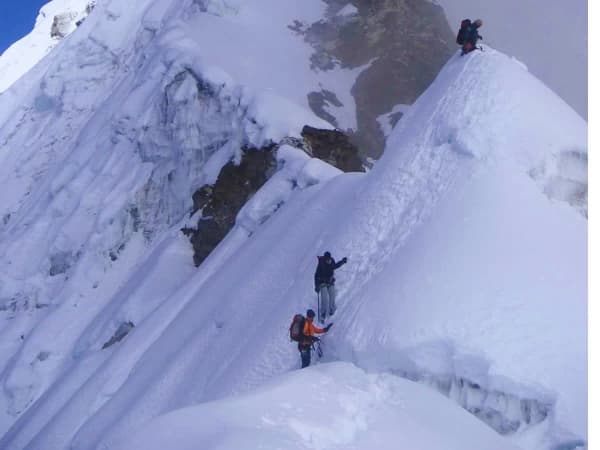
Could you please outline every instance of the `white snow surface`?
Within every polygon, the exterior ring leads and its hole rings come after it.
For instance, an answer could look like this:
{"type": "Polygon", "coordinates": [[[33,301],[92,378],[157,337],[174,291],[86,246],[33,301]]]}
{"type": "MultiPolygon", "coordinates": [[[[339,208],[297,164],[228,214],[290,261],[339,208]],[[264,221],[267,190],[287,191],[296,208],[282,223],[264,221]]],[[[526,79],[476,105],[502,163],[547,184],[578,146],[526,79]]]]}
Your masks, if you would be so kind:
{"type": "Polygon", "coordinates": [[[237,450],[242,448],[279,449],[314,449],[343,448],[349,450],[374,448],[391,450],[406,446],[434,450],[463,450],[469,448],[484,448],[488,450],[511,450],[516,448],[464,411],[459,410],[439,394],[408,381],[389,374],[368,374],[348,363],[336,362],[286,374],[249,394],[175,411],[156,418],[113,443],[105,442],[106,449],[123,450],[161,450],[165,448],[188,449],[204,449],[237,450]]]}
{"type": "MultiPolygon", "coordinates": [[[[144,445],[150,429],[158,442],[169,442],[170,427],[227,416],[232,445],[244,438],[254,443],[266,429],[241,427],[241,416],[255,416],[259,404],[276,416],[299,385],[340,380],[333,392],[318,388],[341,417],[339,440],[346,436],[355,448],[368,448],[375,435],[386,436],[385,445],[407,438],[406,447],[441,448],[438,440],[454,438],[458,448],[470,448],[455,431],[464,424],[474,449],[516,445],[532,450],[573,449],[586,440],[586,276],[587,223],[582,189],[587,187],[587,126],[580,116],[514,60],[489,48],[466,57],[454,56],[424,95],[410,108],[389,137],[384,155],[368,174],[344,174],[286,144],[277,150],[278,171],[238,214],[236,226],[197,270],[193,267],[191,246],[178,230],[190,221],[191,195],[201,184],[213,182],[224,163],[240,157],[240,149],[296,135],[304,124],[327,126],[308,111],[305,94],[318,85],[318,75],[309,70],[310,48],[287,27],[294,20],[317,21],[325,6],[318,1],[224,0],[187,2],[138,0],[100,2],[80,28],[0,97],[0,217],[0,278],[2,361],[0,406],[3,449],[105,449],[107,445],[144,445]],[[338,308],[331,333],[323,339],[327,361],[347,361],[286,375],[298,367],[298,352],[286,337],[292,314],[316,306],[312,281],[317,255],[327,250],[350,261],[337,272],[338,308]],[[397,376],[429,384],[507,436],[489,434],[455,405],[397,376]],[[383,424],[365,428],[359,411],[366,401],[383,424]],[[130,321],[136,326],[123,340],[103,349],[117,330],[130,321]],[[444,429],[431,429],[438,410],[452,416],[444,429]],[[388,400],[373,392],[382,385],[393,393],[388,400]],[[395,393],[406,398],[400,406],[393,403],[395,393]]],[[[268,443],[290,442],[289,448],[333,448],[340,445],[310,421],[298,417],[268,443]]],[[[198,437],[208,449],[225,439],[201,428],[182,435],[181,449],[198,437]]],[[[315,397],[308,397],[303,406],[308,412],[315,397]]]]}
{"type": "Polygon", "coordinates": [[[336,15],[344,17],[351,16],[358,14],[358,9],[353,5],[352,4],[348,3],[338,11],[336,15]]]}

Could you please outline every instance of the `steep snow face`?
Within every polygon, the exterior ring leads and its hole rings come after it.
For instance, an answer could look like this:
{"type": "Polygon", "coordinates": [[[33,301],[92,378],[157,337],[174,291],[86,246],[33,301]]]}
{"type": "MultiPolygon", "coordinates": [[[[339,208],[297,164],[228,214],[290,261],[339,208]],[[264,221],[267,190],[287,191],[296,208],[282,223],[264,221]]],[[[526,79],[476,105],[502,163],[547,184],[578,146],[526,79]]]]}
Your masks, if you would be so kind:
{"type": "MultiPolygon", "coordinates": [[[[99,3],[81,26],[52,53],[3,93],[0,114],[1,204],[0,275],[0,301],[3,318],[2,379],[4,389],[1,427],[3,431],[75,363],[100,338],[100,349],[123,323],[138,323],[168,296],[189,273],[185,238],[160,244],[164,232],[177,231],[191,208],[193,190],[206,183],[213,183],[224,163],[239,159],[242,147],[255,147],[290,136],[298,136],[304,124],[327,129],[328,125],[308,110],[307,93],[317,89],[320,75],[309,68],[310,47],[288,27],[295,20],[311,22],[319,18],[324,6],[317,0],[298,5],[287,2],[259,0],[251,2],[141,0],[132,2],[109,1],[99,3]],[[154,264],[145,265],[143,254],[157,244],[156,255],[176,260],[177,273],[160,289],[144,290],[138,275],[130,285],[127,281],[138,264],[150,271],[154,264]],[[152,291],[152,299],[134,300],[135,317],[115,310],[119,295],[130,296],[139,289],[145,294],[152,291]],[[214,41],[222,32],[237,40],[214,41]],[[121,285],[129,286],[118,295],[121,285]]],[[[90,362],[76,376],[81,383],[97,366],[90,362]]],[[[307,177],[312,185],[321,179],[307,177]]]]}
{"type": "MultiPolygon", "coordinates": [[[[285,335],[292,314],[316,305],[311,283],[317,255],[328,249],[337,257],[348,256],[350,262],[338,271],[338,307],[332,332],[323,340],[327,359],[345,359],[372,372],[391,372],[435,387],[513,441],[530,450],[575,449],[586,441],[586,221],[577,195],[553,196],[544,187],[556,179],[580,179],[585,170],[571,170],[587,156],[586,124],[573,110],[531,75],[518,62],[488,48],[485,52],[453,57],[431,87],[408,112],[390,136],[384,157],[367,175],[329,173],[283,147],[278,158],[283,171],[277,180],[265,185],[238,219],[237,226],[195,272],[183,262],[189,251],[176,229],[162,234],[146,252],[130,243],[117,261],[126,273],[110,269],[107,284],[118,287],[116,293],[98,286],[95,301],[104,298],[103,309],[84,297],[85,316],[74,301],[61,306],[26,342],[5,379],[5,390],[35,400],[0,441],[3,448],[89,449],[119,442],[152,418],[183,407],[251,390],[273,377],[298,367],[298,352],[285,335]],[[137,325],[120,343],[101,349],[121,324],[130,320],[137,325]],[[77,336],[76,345],[51,340],[67,319],[83,320],[57,336],[77,336]],[[532,169],[552,166],[555,177],[533,176],[532,169]],[[577,164],[553,164],[575,155],[577,164]],[[46,394],[37,399],[27,389],[40,392],[40,383],[46,394]]],[[[385,432],[398,438],[395,420],[385,432]]]]}
{"type": "Polygon", "coordinates": [[[116,441],[153,418],[172,410],[246,391],[298,366],[298,353],[285,337],[291,315],[315,304],[311,283],[317,254],[328,250],[351,261],[338,273],[339,307],[333,332],[324,340],[328,359],[345,359],[372,371],[392,372],[433,385],[497,429],[531,449],[574,448],[585,440],[586,364],[586,123],[516,61],[491,50],[453,59],[390,135],[384,158],[369,174],[342,174],[284,145],[277,154],[279,171],[240,213],[234,229],[197,271],[192,266],[191,249],[181,233],[195,188],[214,179],[225,162],[238,158],[242,148],[297,135],[303,124],[325,125],[309,113],[306,94],[319,87],[319,74],[309,70],[310,48],[288,27],[294,20],[317,21],[324,8],[319,1],[240,0],[188,1],[113,1],[99,3],[92,14],[58,49],[2,95],[0,122],[1,237],[2,359],[2,449],[90,449],[116,441]]]}
{"type": "Polygon", "coordinates": [[[340,334],[339,356],[352,358],[366,367],[387,369],[436,385],[503,433],[516,433],[532,447],[531,434],[541,434],[536,446],[575,445],[586,437],[586,273],[587,224],[580,203],[587,194],[587,149],[585,121],[514,61],[486,47],[486,52],[452,59],[426,94],[414,105],[389,138],[385,156],[369,175],[369,184],[360,194],[361,220],[333,238],[341,252],[350,254],[354,267],[348,284],[340,286],[347,305],[335,328],[354,331],[340,334]],[[553,196],[546,184],[561,183],[571,177],[582,187],[565,198],[553,196]],[[538,166],[547,164],[556,168],[556,174],[539,179],[532,174],[538,166]],[[569,165],[551,163],[565,158],[583,169],[575,176],[569,165]],[[544,412],[535,420],[528,404],[544,412]],[[540,420],[551,429],[529,427],[540,420]]]}
{"type": "Polygon", "coordinates": [[[6,90],[18,79],[27,72],[46,55],[65,37],[75,30],[91,11],[95,4],[96,0],[53,0],[40,9],[34,28],[28,35],[16,42],[0,55],[0,93],[6,90]]]}

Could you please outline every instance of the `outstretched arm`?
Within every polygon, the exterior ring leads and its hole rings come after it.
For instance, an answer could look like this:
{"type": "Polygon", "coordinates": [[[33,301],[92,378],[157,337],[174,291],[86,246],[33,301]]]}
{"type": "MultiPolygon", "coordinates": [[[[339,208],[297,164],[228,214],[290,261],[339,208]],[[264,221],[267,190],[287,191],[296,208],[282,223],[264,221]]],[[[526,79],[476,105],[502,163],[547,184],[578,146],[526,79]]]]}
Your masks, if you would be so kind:
{"type": "Polygon", "coordinates": [[[345,256],[344,258],[338,262],[336,264],[335,262],[334,269],[337,269],[343,265],[347,262],[347,258],[345,256]]]}
{"type": "Polygon", "coordinates": [[[307,321],[305,326],[304,333],[305,335],[310,336],[314,335],[315,334],[321,334],[326,332],[327,330],[320,328],[316,326],[312,323],[307,321]]]}

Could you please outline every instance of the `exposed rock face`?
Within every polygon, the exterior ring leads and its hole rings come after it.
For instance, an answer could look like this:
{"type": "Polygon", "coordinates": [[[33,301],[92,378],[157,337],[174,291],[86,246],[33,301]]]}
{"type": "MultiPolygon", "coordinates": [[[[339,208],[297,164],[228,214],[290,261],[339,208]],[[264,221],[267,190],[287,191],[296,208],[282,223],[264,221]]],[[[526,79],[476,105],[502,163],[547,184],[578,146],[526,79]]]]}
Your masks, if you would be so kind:
{"type": "Polygon", "coordinates": [[[194,207],[192,214],[201,211],[197,228],[183,228],[183,232],[190,237],[194,250],[194,262],[197,267],[202,262],[227,234],[234,225],[237,214],[246,202],[268,179],[275,169],[276,163],[274,155],[275,146],[273,145],[260,149],[244,149],[240,164],[236,165],[232,160],[223,167],[214,186],[205,185],[193,194],[194,207]]]}
{"type": "Polygon", "coordinates": [[[74,24],[77,19],[78,14],[74,12],[67,13],[61,14],[54,16],[54,17],[51,29],[51,37],[61,39],[68,35],[72,30],[74,28],[74,24]]]}
{"type": "Polygon", "coordinates": [[[340,128],[336,118],[326,110],[326,105],[332,105],[336,107],[340,107],[344,105],[341,102],[333,92],[326,90],[322,90],[319,92],[312,92],[308,94],[308,102],[310,107],[316,115],[327,121],[337,128],[340,128]]]}
{"type": "Polygon", "coordinates": [[[335,130],[327,130],[314,128],[309,126],[305,126],[302,131],[302,136],[307,144],[312,156],[320,159],[336,167],[345,172],[363,172],[364,168],[359,155],[358,148],[350,142],[349,137],[343,133],[335,130]]]}
{"type": "Polygon", "coordinates": [[[108,348],[116,343],[120,342],[123,338],[129,334],[129,333],[135,326],[131,321],[127,321],[120,324],[120,325],[110,339],[110,340],[103,344],[102,349],[108,348]]]}
{"type": "MultiPolygon", "coordinates": [[[[383,151],[384,137],[376,118],[390,112],[396,104],[412,104],[433,80],[454,49],[454,36],[448,25],[442,8],[427,0],[325,0],[328,4],[328,20],[316,23],[304,30],[298,23],[294,28],[306,38],[316,50],[311,62],[316,69],[327,70],[338,64],[343,67],[354,68],[369,64],[368,68],[360,74],[352,91],[356,104],[358,130],[352,135],[352,139],[366,156],[378,158],[383,151]]],[[[338,106],[330,93],[324,91],[309,94],[309,103],[316,114],[336,126],[335,120],[325,110],[324,105],[338,106]]]]}
{"type": "Polygon", "coordinates": [[[94,8],[96,3],[95,0],[88,3],[84,11],[70,11],[54,16],[51,28],[51,37],[57,39],[61,39],[65,37],[81,24],[94,8]]]}
{"type": "Polygon", "coordinates": [[[222,168],[214,185],[204,185],[193,194],[193,206],[192,215],[200,213],[196,227],[188,227],[181,230],[190,238],[194,250],[194,264],[199,266],[234,226],[238,213],[246,203],[266,182],[276,170],[275,152],[280,145],[286,144],[301,149],[313,157],[318,158],[346,172],[365,171],[359,155],[359,151],[350,141],[348,136],[339,131],[321,129],[305,126],[301,132],[303,139],[286,138],[279,144],[274,144],[258,149],[243,149],[241,161],[238,165],[232,160],[222,168]]]}

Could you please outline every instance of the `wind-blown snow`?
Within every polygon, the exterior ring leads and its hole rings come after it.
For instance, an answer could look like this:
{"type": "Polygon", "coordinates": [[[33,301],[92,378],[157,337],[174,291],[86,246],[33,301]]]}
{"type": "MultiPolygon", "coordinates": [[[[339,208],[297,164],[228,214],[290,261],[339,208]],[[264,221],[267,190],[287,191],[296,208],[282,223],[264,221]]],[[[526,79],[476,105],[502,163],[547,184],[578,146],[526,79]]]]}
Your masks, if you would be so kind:
{"type": "MultiPolygon", "coordinates": [[[[193,268],[190,245],[178,230],[188,219],[194,189],[214,179],[225,162],[240,157],[240,149],[297,134],[304,123],[325,126],[307,110],[306,93],[315,88],[319,78],[309,70],[307,45],[287,27],[292,19],[316,20],[323,11],[321,2],[253,1],[149,2],[101,2],[81,27],[57,48],[60,58],[46,58],[2,96],[0,158],[2,224],[0,293],[8,320],[3,323],[2,420],[5,432],[0,447],[10,449],[88,449],[119,440],[170,411],[250,391],[298,366],[298,352],[286,336],[292,314],[316,305],[312,281],[317,255],[327,250],[350,261],[338,271],[339,307],[331,334],[324,339],[327,360],[342,359],[375,373],[389,372],[431,385],[528,449],[573,448],[586,439],[586,123],[517,62],[493,50],[452,58],[426,93],[412,106],[390,135],[384,156],[368,174],[343,174],[285,144],[277,151],[278,171],[238,214],[236,226],[197,270],[193,268]],[[220,52],[204,44],[216,29],[245,35],[244,50],[231,59],[225,42],[220,52]],[[121,342],[105,346],[128,321],[136,325],[121,342]],[[287,58],[276,52],[276,38],[284,40],[287,58]],[[264,7],[282,20],[265,19],[264,7]],[[66,61],[80,61],[76,74],[66,61]]],[[[246,397],[173,414],[183,420],[254,402],[246,397]]],[[[319,380],[355,372],[368,392],[370,381],[355,368],[346,366],[307,372],[319,380]]],[[[416,410],[392,411],[383,400],[376,405],[402,421],[415,413],[427,431],[431,422],[416,410]]],[[[257,403],[289,391],[275,384],[254,395],[257,403]]],[[[282,387],[304,383],[304,373],[284,379],[282,387]]],[[[436,397],[431,409],[457,410],[436,397]]],[[[404,381],[389,381],[401,392],[412,392],[404,381]]],[[[395,421],[383,431],[398,437],[395,421]]],[[[170,424],[171,416],[157,420],[157,427],[170,424]]],[[[350,382],[337,388],[353,390],[350,382]]]]}

